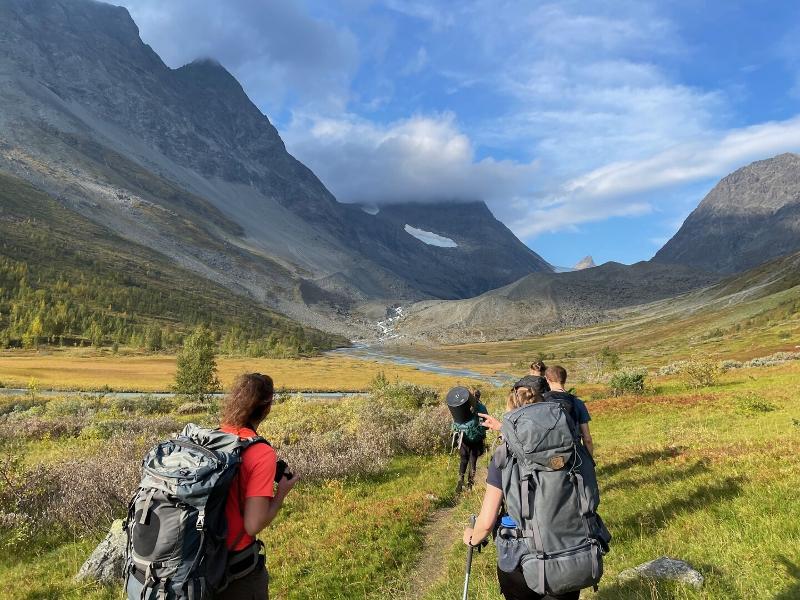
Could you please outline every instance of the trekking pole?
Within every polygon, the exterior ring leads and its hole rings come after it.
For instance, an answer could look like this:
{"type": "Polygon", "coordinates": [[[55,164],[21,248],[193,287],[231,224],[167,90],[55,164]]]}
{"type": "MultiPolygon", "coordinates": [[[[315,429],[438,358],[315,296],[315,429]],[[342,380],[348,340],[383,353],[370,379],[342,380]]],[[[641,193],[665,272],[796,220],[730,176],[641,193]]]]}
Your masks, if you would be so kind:
{"type": "MultiPolygon", "coordinates": [[[[473,558],[474,547],[470,544],[467,551],[466,569],[464,587],[463,589],[462,600],[467,600],[472,560],[473,558]]],[[[476,522],[476,516],[473,514],[470,518],[470,527],[474,529],[476,522]]]]}

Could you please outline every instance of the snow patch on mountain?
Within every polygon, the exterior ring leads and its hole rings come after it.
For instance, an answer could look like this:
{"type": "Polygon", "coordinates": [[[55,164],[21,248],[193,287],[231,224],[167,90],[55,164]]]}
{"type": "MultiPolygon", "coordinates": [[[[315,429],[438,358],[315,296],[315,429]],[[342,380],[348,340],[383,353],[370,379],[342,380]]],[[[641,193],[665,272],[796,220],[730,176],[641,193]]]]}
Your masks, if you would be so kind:
{"type": "Polygon", "coordinates": [[[453,248],[458,247],[458,244],[452,239],[430,232],[416,228],[406,224],[404,228],[407,233],[428,245],[446,248],[453,248]]]}

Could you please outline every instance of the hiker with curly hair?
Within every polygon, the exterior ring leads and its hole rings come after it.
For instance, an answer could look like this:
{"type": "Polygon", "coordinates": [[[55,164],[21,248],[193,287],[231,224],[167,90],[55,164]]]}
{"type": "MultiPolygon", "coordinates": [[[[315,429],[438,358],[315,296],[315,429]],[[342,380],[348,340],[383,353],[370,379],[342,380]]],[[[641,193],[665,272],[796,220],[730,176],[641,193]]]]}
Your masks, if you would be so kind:
{"type": "MultiPolygon", "coordinates": [[[[226,588],[215,595],[215,600],[268,599],[268,576],[265,557],[261,552],[263,545],[255,536],[264,529],[275,519],[287,495],[298,481],[299,476],[283,477],[276,484],[277,456],[272,447],[265,443],[257,443],[248,447],[243,453],[239,471],[230,488],[225,510],[228,525],[227,542],[229,553],[229,582],[226,588]]],[[[274,384],[269,376],[253,373],[239,376],[225,399],[220,428],[224,432],[236,435],[243,439],[256,437],[258,427],[270,413],[274,396],[274,384]]]]}

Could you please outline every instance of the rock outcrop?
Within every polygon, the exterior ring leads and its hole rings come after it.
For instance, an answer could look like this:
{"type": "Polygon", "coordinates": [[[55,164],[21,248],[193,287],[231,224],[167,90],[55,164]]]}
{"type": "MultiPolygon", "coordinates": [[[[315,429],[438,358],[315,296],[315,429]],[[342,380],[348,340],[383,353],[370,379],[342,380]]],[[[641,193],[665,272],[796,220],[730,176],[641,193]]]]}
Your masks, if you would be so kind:
{"type": "Polygon", "coordinates": [[[653,581],[675,581],[700,589],[704,583],[704,577],[687,562],[667,557],[661,557],[619,573],[618,577],[619,581],[628,581],[638,579],[643,579],[653,581]]]}
{"type": "Polygon", "coordinates": [[[114,520],[109,532],[102,542],[98,545],[80,569],[75,580],[95,580],[105,583],[111,583],[122,578],[125,556],[124,558],[127,539],[122,520],[114,520]]]}
{"type": "Polygon", "coordinates": [[[787,153],[765,160],[758,161],[740,169],[722,179],[689,216],[676,234],[654,257],[655,262],[692,266],[702,270],[727,274],[741,272],[775,258],[787,255],[800,249],[800,155],[787,153]]]}

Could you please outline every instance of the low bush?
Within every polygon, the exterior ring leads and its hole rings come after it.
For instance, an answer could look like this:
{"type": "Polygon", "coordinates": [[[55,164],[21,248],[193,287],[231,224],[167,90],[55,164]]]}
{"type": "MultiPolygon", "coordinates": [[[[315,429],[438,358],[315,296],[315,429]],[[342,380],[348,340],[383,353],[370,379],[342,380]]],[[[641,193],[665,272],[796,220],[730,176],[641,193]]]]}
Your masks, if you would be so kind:
{"type": "Polygon", "coordinates": [[[375,474],[381,472],[387,465],[392,455],[391,440],[384,434],[364,431],[357,434],[350,434],[340,430],[326,433],[310,433],[302,437],[297,443],[279,447],[278,452],[279,456],[288,463],[291,470],[302,474],[303,480],[333,479],[346,476],[375,474]]]}
{"type": "Polygon", "coordinates": [[[745,365],[740,361],[730,359],[722,361],[719,365],[723,373],[728,371],[742,368],[745,365]]]}
{"type": "Polygon", "coordinates": [[[422,409],[409,420],[397,428],[395,434],[400,451],[416,454],[432,454],[446,449],[451,433],[451,415],[445,406],[433,406],[422,409]]]}
{"type": "Polygon", "coordinates": [[[647,370],[627,370],[615,373],[610,379],[609,386],[611,395],[616,396],[621,396],[627,394],[643,394],[645,390],[645,386],[647,370]]]}
{"type": "Polygon", "coordinates": [[[714,385],[718,381],[721,370],[717,363],[709,359],[698,357],[686,361],[679,374],[684,383],[692,389],[697,389],[714,385]]]}
{"type": "Polygon", "coordinates": [[[21,439],[37,440],[70,437],[77,437],[87,425],[87,420],[80,417],[64,417],[57,419],[45,418],[38,416],[29,416],[25,418],[14,418],[16,414],[0,417],[0,442],[10,442],[21,439]]]}
{"type": "Polygon", "coordinates": [[[389,383],[377,378],[373,381],[371,393],[374,402],[388,404],[396,408],[408,410],[413,410],[438,403],[439,399],[438,391],[434,388],[405,382],[397,382],[389,383]]]}
{"type": "Polygon", "coordinates": [[[176,410],[177,414],[184,415],[188,415],[202,413],[206,412],[208,409],[208,404],[199,402],[187,402],[180,404],[176,410]]]}
{"type": "Polygon", "coordinates": [[[745,414],[755,414],[772,412],[777,410],[777,406],[774,404],[764,399],[756,393],[749,393],[747,394],[741,395],[736,398],[736,403],[738,411],[745,414]]]}
{"type": "Polygon", "coordinates": [[[120,434],[144,435],[150,437],[163,438],[178,434],[183,427],[183,423],[171,417],[158,417],[156,418],[122,419],[108,419],[94,421],[83,429],[80,436],[90,439],[109,439],[113,436],[120,434]]]}
{"type": "Polygon", "coordinates": [[[56,417],[79,417],[88,418],[96,415],[104,409],[104,405],[103,400],[99,396],[85,395],[74,397],[69,397],[50,401],[47,405],[47,414],[56,417]]]}
{"type": "Polygon", "coordinates": [[[24,397],[12,397],[10,400],[0,403],[0,416],[1,416],[13,413],[19,413],[27,411],[33,408],[44,408],[48,403],[46,400],[38,398],[24,397]]]}

